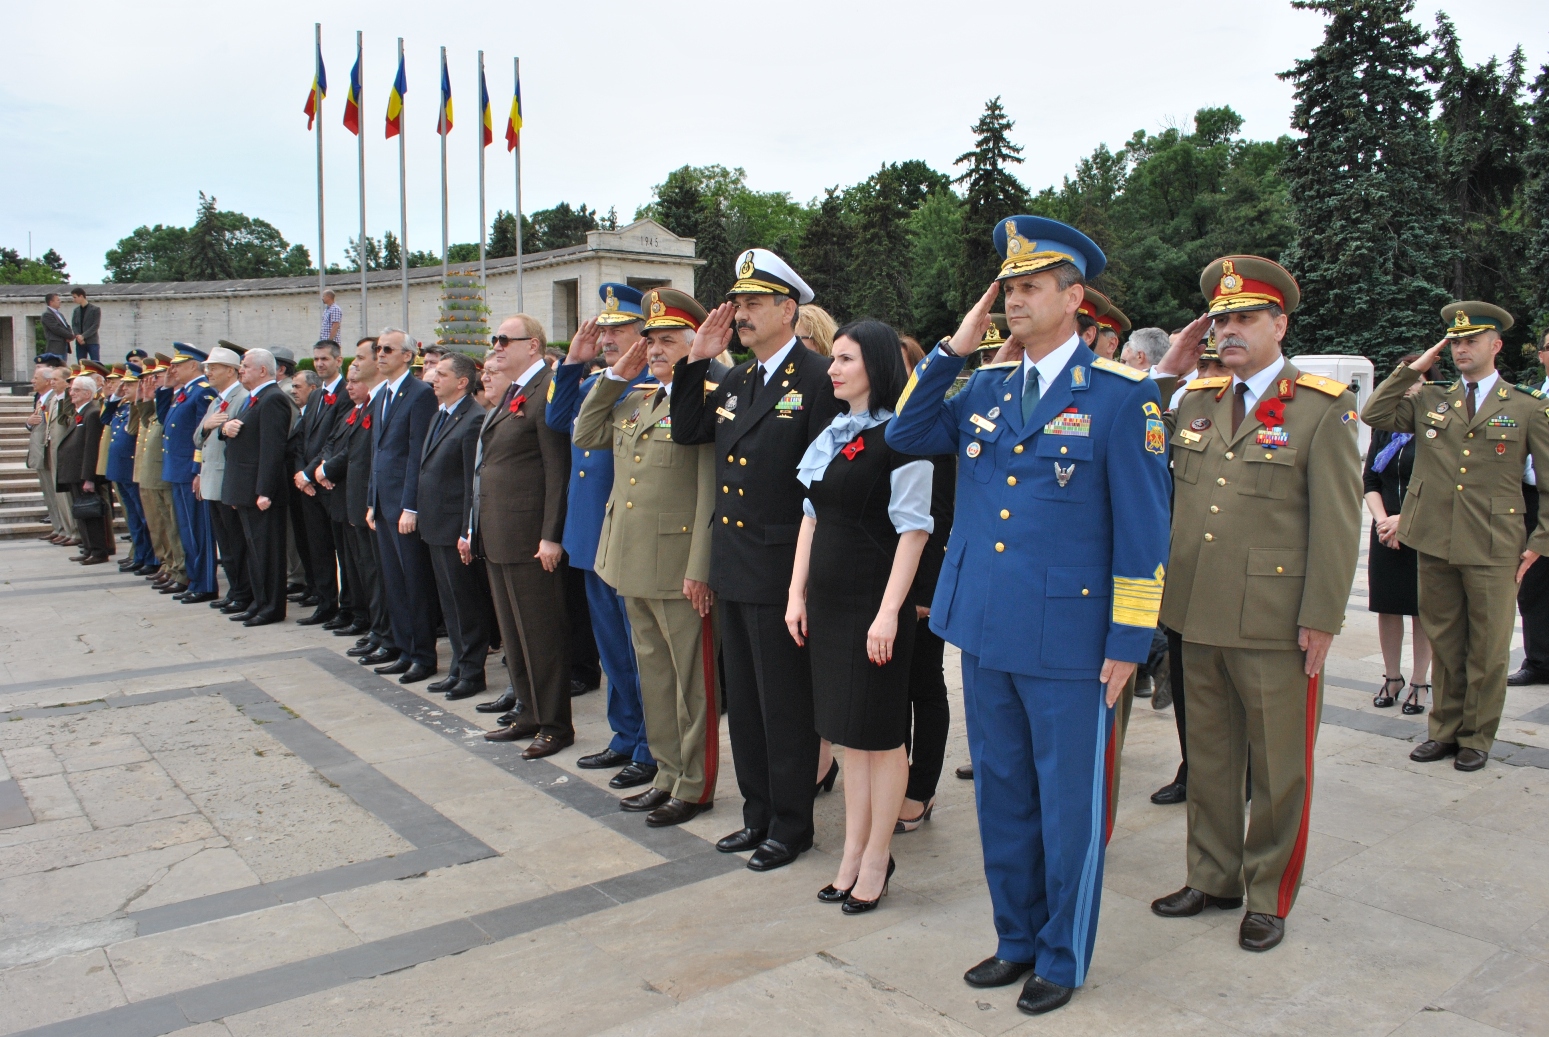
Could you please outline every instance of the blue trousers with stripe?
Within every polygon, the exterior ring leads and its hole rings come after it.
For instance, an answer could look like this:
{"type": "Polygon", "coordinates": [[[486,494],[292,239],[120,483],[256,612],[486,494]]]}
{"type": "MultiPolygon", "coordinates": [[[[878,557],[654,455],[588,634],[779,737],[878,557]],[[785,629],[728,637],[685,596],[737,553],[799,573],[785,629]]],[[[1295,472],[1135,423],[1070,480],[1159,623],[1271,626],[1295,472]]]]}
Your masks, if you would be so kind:
{"type": "Polygon", "coordinates": [[[115,486],[123,506],[133,549],[133,561],[138,565],[158,565],[137,484],[133,482],[116,482],[115,486]]]}
{"type": "Polygon", "coordinates": [[[1079,987],[1084,983],[1094,944],[1100,905],[1108,817],[1109,748],[1114,711],[1106,706],[1100,681],[1046,679],[980,668],[978,657],[965,652],[962,658],[967,733],[974,770],[983,857],[998,937],[997,957],[1034,964],[1037,975],[1062,986],[1079,987]]]}
{"type": "Polygon", "coordinates": [[[174,510],[181,540],[184,550],[190,591],[197,593],[217,592],[216,571],[217,557],[213,527],[208,509],[195,497],[191,483],[172,482],[174,510]]]}
{"type": "Polygon", "coordinates": [[[646,735],[639,676],[633,647],[630,627],[623,599],[593,571],[585,569],[585,584],[588,607],[601,663],[608,680],[607,713],[610,727],[614,733],[610,748],[644,765],[655,766],[646,735]]]}

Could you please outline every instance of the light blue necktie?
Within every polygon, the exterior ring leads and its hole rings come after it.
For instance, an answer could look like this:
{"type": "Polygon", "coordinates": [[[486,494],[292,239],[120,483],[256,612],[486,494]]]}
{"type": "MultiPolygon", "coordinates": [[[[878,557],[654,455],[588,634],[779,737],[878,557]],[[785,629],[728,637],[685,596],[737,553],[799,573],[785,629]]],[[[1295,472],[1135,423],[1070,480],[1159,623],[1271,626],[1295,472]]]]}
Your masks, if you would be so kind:
{"type": "Polygon", "coordinates": [[[1038,370],[1035,366],[1029,366],[1022,399],[1022,415],[1024,424],[1028,421],[1040,398],[1038,370]]]}

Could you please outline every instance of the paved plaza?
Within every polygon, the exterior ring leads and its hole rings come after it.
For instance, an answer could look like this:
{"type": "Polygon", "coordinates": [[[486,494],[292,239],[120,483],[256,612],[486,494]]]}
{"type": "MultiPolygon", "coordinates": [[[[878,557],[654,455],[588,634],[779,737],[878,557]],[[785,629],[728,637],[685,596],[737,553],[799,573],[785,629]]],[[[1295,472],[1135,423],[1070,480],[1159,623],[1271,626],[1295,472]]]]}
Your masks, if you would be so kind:
{"type": "Polygon", "coordinates": [[[5,541],[0,558],[0,1033],[38,1035],[631,1035],[793,1035],[1294,1034],[1476,1037],[1549,1034],[1549,687],[1511,689],[1494,761],[1478,774],[1407,761],[1425,720],[1370,706],[1383,672],[1362,572],[1330,659],[1305,883],[1280,948],[1259,956],[1236,947],[1237,910],[1164,921],[1148,902],[1184,884],[1184,808],[1152,806],[1148,794],[1171,778],[1179,757],[1171,712],[1137,701],[1124,759],[1123,796],[1108,854],[1101,924],[1090,979],[1067,1008],[1035,1020],[1016,1011],[1017,987],[974,991],[959,977],[995,947],[970,785],[950,775],[967,758],[955,651],[947,654],[954,723],[934,820],[894,842],[899,868],[880,911],[849,917],[813,896],[834,874],[843,834],[841,792],[819,798],[817,848],[791,867],[760,876],[711,845],[741,821],[724,724],[717,808],[682,827],[654,831],[619,809],[602,773],[576,770],[575,757],[606,744],[604,692],[576,698],[577,746],[545,761],[521,761],[518,746],[485,743],[476,698],[453,703],[377,676],[343,655],[350,641],[295,624],[244,630],[204,607],[173,604],[137,577],[72,568],[63,550],[33,541],[5,541]]]}

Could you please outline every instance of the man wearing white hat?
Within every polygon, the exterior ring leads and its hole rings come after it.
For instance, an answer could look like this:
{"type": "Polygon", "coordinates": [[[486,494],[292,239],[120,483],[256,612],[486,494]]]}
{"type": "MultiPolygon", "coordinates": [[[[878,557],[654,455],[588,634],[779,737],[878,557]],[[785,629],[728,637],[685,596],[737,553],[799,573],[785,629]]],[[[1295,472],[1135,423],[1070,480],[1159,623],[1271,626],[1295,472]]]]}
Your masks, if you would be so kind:
{"type": "Polygon", "coordinates": [[[222,344],[211,351],[205,365],[207,379],[218,394],[194,434],[196,473],[194,490],[210,512],[221,565],[227,577],[228,589],[225,596],[208,604],[228,614],[245,612],[253,599],[245,541],[237,508],[221,503],[226,461],[226,441],[218,435],[218,428],[242,410],[248,396],[238,377],[242,349],[222,340],[222,344]]]}

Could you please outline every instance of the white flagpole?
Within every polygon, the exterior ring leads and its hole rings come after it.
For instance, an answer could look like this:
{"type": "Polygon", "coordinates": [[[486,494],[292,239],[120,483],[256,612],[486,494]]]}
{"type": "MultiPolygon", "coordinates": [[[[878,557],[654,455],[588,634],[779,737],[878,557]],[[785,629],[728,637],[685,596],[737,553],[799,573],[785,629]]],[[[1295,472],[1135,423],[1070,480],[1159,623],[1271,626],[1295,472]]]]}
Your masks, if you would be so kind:
{"type": "Polygon", "coordinates": [[[482,292],[486,282],[486,241],[487,235],[485,197],[485,154],[486,146],[483,138],[484,128],[483,122],[486,87],[484,73],[484,53],[481,49],[478,53],[479,91],[481,108],[479,114],[479,125],[476,132],[478,147],[479,192],[479,278],[482,292]]]}
{"type": "MultiPolygon", "coordinates": [[[[404,107],[400,112],[399,130],[400,174],[400,260],[402,315],[402,327],[406,330],[409,326],[408,252],[407,241],[406,192],[406,156],[404,139],[408,121],[406,113],[406,97],[403,101],[404,107]]],[[[403,38],[399,37],[398,42],[399,67],[403,66],[403,38]]]]}
{"type": "MultiPolygon", "coordinates": [[[[522,205],[521,194],[521,159],[520,130],[516,139],[515,154],[516,260],[518,304],[519,312],[525,312],[523,273],[522,205]]],[[[519,58],[513,58],[515,91],[519,91],[520,74],[519,65],[519,58]]]]}
{"type": "MultiPolygon", "coordinates": [[[[441,177],[442,254],[443,287],[448,277],[448,220],[446,140],[448,133],[448,128],[445,123],[446,115],[446,98],[442,95],[439,100],[440,108],[438,116],[438,124],[440,139],[441,177]]],[[[446,74],[446,50],[444,46],[440,47],[443,78],[446,74]]],[[[438,93],[441,86],[438,82],[438,93]]]]}
{"type": "Polygon", "coordinates": [[[363,50],[363,33],[357,30],[357,66],[360,70],[360,89],[357,98],[358,124],[357,131],[360,203],[360,236],[358,240],[358,255],[361,279],[361,338],[368,336],[367,264],[366,245],[366,202],[364,137],[366,132],[365,117],[363,50]]]}
{"type": "MultiPolygon", "coordinates": [[[[325,277],[326,259],[324,223],[323,125],[323,96],[314,83],[314,95],[316,135],[318,212],[318,250],[319,294],[320,300],[326,288],[325,277]]],[[[321,24],[315,22],[315,54],[320,54],[321,24]]]]}

